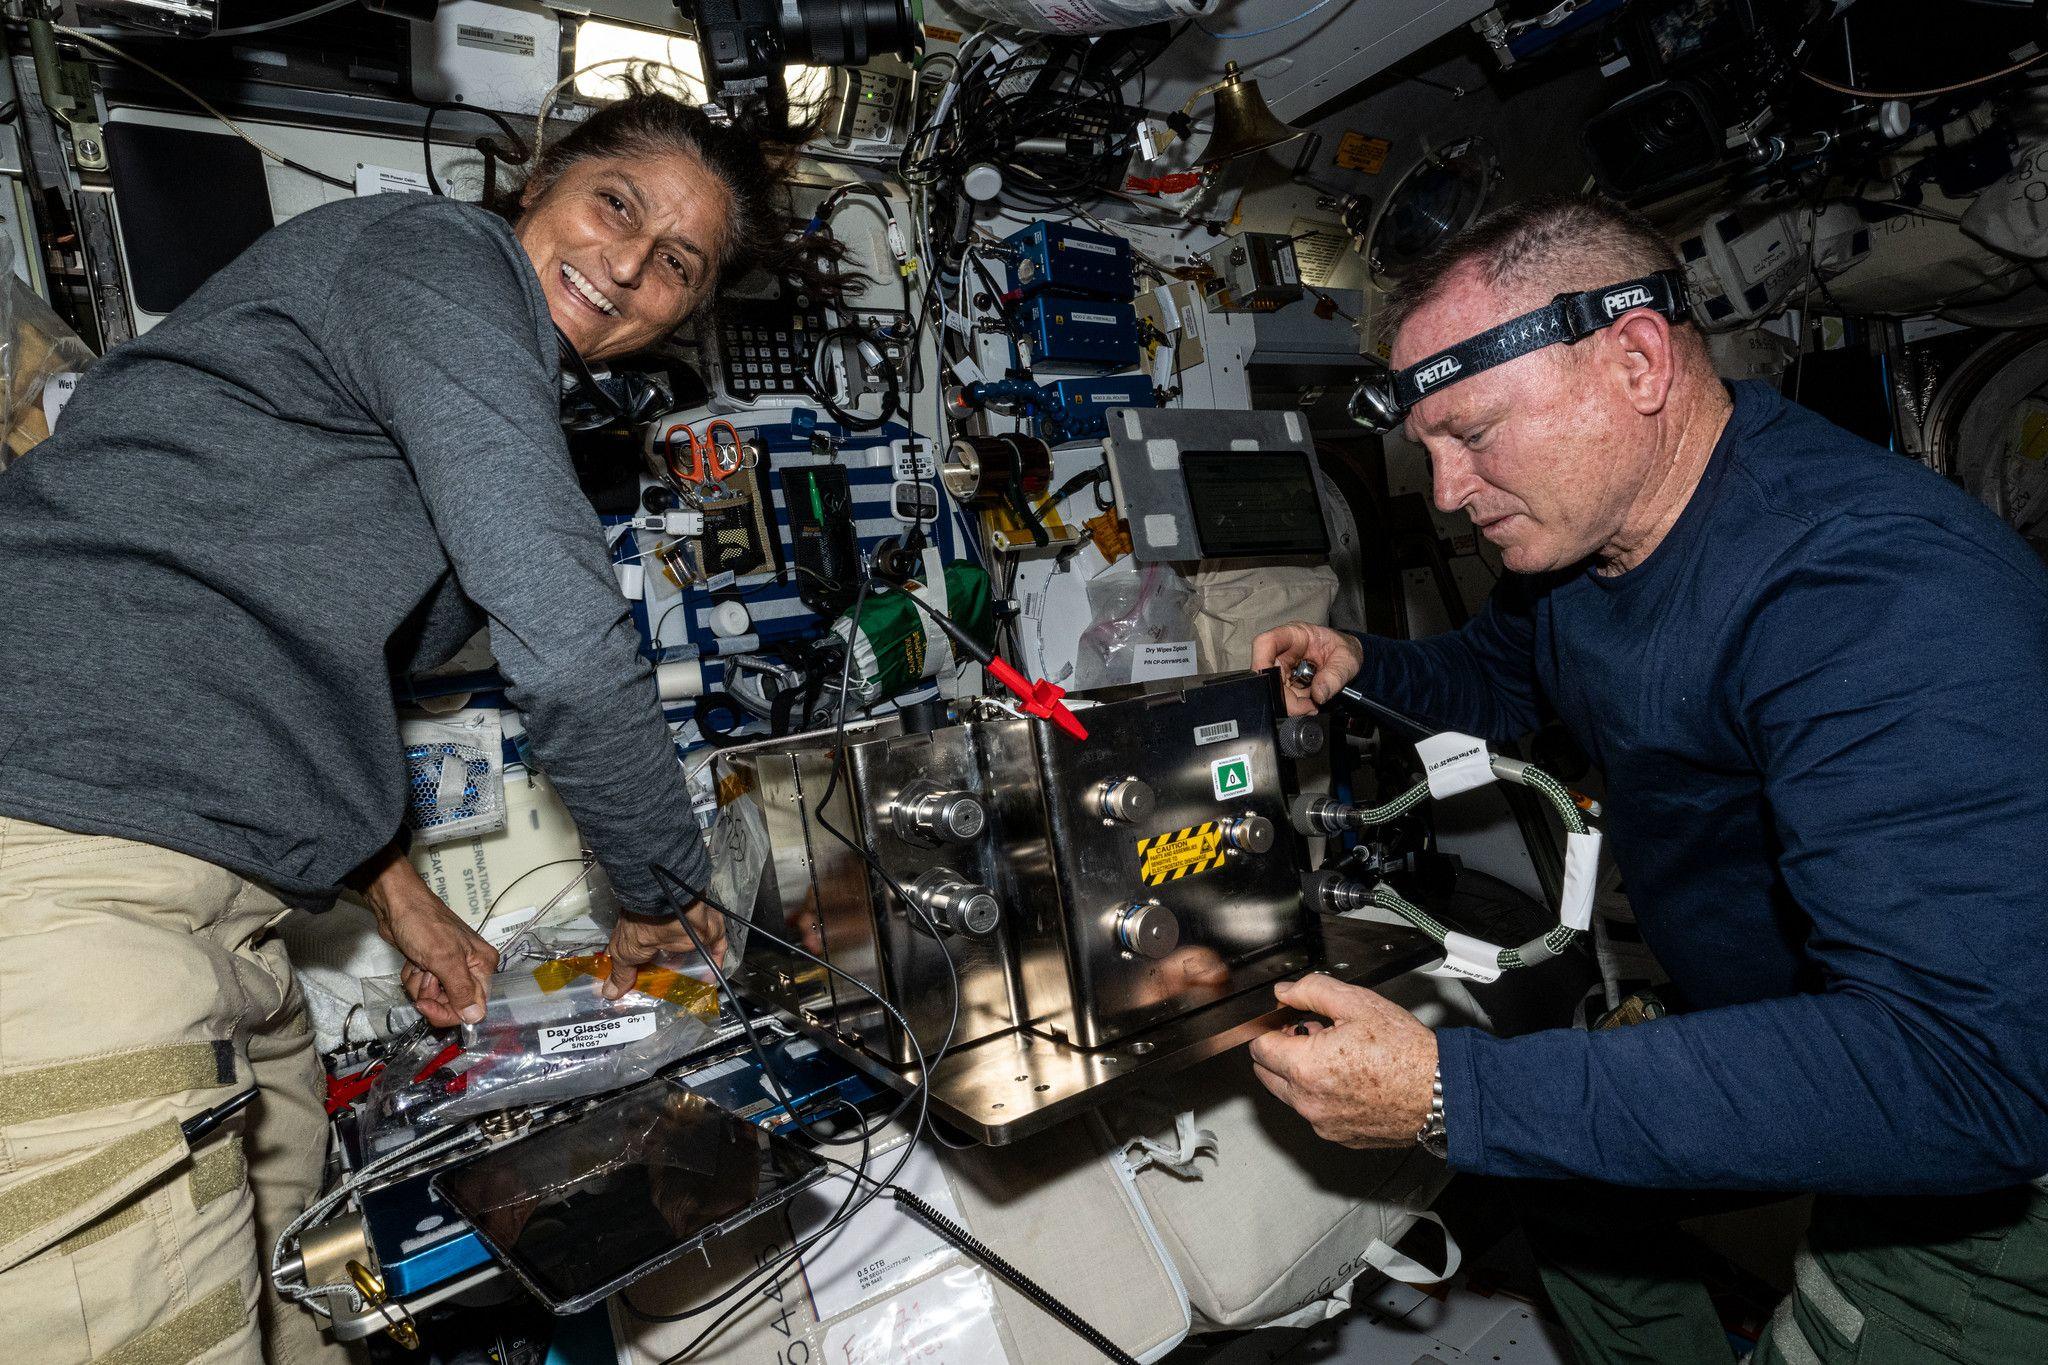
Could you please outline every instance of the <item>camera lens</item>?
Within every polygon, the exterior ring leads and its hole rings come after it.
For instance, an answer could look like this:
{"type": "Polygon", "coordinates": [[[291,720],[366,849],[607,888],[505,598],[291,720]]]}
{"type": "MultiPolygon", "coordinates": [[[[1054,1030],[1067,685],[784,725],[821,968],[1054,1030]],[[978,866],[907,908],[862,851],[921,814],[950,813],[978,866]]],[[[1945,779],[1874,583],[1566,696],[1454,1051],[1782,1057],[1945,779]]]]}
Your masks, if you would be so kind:
{"type": "Polygon", "coordinates": [[[781,0],[778,26],[789,61],[810,65],[837,66],[862,64],[878,51],[907,55],[916,49],[917,29],[911,17],[908,0],[781,0]]]}

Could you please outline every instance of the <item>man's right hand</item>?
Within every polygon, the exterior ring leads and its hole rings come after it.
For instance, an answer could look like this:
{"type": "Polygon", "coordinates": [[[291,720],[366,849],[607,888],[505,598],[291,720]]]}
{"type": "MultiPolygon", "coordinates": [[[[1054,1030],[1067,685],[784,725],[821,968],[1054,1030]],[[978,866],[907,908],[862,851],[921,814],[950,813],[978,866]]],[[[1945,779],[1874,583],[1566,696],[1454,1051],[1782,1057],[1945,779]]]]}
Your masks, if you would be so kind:
{"type": "Polygon", "coordinates": [[[1289,715],[1311,715],[1335,696],[1340,688],[1358,674],[1363,662],[1362,648],[1356,639],[1338,631],[1297,621],[1264,632],[1254,641],[1252,667],[1256,670],[1277,666],[1282,672],[1289,715]],[[1302,658],[1316,665],[1317,673],[1307,692],[1286,681],[1287,675],[1302,658]]]}

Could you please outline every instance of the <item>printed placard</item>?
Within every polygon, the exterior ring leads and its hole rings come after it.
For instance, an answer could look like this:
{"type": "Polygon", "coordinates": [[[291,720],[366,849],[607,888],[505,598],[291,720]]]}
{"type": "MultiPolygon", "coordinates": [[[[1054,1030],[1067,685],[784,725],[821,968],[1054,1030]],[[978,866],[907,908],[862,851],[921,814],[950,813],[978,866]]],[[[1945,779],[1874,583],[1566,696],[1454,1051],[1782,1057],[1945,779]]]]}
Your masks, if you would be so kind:
{"type": "Polygon", "coordinates": [[[602,1050],[650,1037],[656,1030],[656,1011],[648,1010],[639,1012],[543,1028],[539,1033],[539,1053],[544,1056],[602,1050]]]}

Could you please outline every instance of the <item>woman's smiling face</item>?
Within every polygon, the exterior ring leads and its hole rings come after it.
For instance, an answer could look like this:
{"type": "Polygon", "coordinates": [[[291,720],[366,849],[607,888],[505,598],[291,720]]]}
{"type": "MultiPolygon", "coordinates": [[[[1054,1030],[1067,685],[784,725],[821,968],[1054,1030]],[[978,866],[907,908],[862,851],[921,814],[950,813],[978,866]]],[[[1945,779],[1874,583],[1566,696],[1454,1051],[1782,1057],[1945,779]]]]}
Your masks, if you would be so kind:
{"type": "Polygon", "coordinates": [[[733,201],[723,182],[697,158],[681,153],[641,156],[588,157],[572,163],[549,187],[527,190],[514,231],[538,273],[554,321],[587,362],[643,350],[673,330],[711,295],[726,238],[733,201]]]}

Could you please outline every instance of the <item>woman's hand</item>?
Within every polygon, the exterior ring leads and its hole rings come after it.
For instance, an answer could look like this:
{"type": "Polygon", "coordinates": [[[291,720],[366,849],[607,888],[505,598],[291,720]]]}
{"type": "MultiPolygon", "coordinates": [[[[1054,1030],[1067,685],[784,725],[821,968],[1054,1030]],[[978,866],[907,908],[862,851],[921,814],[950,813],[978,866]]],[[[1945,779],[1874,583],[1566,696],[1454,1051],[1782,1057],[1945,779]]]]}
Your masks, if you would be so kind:
{"type": "MultiPolygon", "coordinates": [[[[615,1000],[632,988],[640,966],[663,954],[689,954],[697,949],[688,929],[675,917],[648,917],[621,911],[608,947],[613,972],[601,989],[606,999],[615,1000]]],[[[724,918],[700,901],[692,905],[685,914],[713,961],[722,962],[725,946],[724,918]]]]}
{"type": "Polygon", "coordinates": [[[352,883],[374,912],[379,934],[408,960],[400,979],[408,996],[429,1024],[445,1029],[484,1018],[489,978],[498,965],[499,953],[440,900],[395,846],[389,846],[358,871],[352,883]]]}

